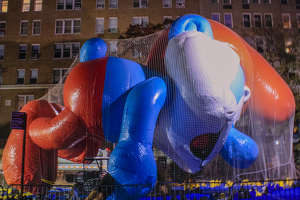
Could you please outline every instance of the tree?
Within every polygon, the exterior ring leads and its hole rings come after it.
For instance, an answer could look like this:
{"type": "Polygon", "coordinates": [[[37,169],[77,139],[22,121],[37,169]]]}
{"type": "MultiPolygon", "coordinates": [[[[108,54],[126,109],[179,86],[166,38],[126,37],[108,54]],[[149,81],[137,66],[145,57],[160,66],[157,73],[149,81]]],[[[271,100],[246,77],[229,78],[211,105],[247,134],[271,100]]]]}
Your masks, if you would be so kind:
{"type": "Polygon", "coordinates": [[[299,40],[300,38],[299,31],[294,29],[283,29],[283,22],[275,21],[272,27],[268,28],[263,27],[259,28],[252,28],[246,31],[246,35],[251,38],[254,42],[257,49],[262,55],[279,74],[289,86],[293,93],[295,98],[296,106],[295,118],[294,122],[296,127],[298,127],[300,122],[300,92],[299,88],[300,80],[298,67],[299,57],[298,48],[299,50],[299,40]]]}
{"type": "MultiPolygon", "coordinates": [[[[270,64],[279,74],[289,86],[294,96],[296,105],[295,115],[294,122],[294,133],[298,134],[298,129],[300,122],[300,81],[298,65],[299,59],[299,41],[300,37],[299,30],[292,29],[287,29],[283,28],[283,23],[276,20],[271,28],[252,28],[247,31],[245,35],[251,38],[254,42],[257,49],[270,64]]],[[[296,167],[300,171],[300,141],[294,144],[293,149],[296,167]]]]}
{"type": "Polygon", "coordinates": [[[173,22],[173,20],[169,19],[165,19],[163,23],[154,24],[150,23],[149,22],[146,26],[142,25],[132,25],[130,24],[128,28],[125,32],[125,33],[119,35],[118,39],[134,39],[129,41],[125,41],[119,40],[118,43],[118,56],[121,57],[128,58],[135,61],[139,63],[144,63],[147,58],[154,41],[156,40],[156,37],[151,38],[147,37],[142,37],[145,36],[150,35],[157,32],[169,27],[173,22]]]}

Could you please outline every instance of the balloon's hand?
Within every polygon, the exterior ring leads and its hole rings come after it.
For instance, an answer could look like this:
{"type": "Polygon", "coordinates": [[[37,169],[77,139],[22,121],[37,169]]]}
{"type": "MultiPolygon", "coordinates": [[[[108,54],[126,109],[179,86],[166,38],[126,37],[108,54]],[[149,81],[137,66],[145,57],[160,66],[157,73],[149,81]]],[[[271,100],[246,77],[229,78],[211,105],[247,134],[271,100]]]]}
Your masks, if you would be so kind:
{"type": "Polygon", "coordinates": [[[146,194],[154,187],[157,177],[157,170],[152,148],[153,136],[157,118],[166,98],[166,86],[163,80],[159,78],[151,78],[140,83],[133,88],[127,96],[124,108],[120,138],[116,147],[111,154],[108,167],[108,171],[115,180],[115,185],[123,185],[124,187],[116,187],[114,194],[116,199],[134,199],[146,194]],[[133,186],[124,186],[125,185],[139,185],[139,189],[133,186]]]}
{"type": "Polygon", "coordinates": [[[232,166],[238,169],[244,169],[250,167],[256,160],[259,154],[259,150],[257,145],[253,139],[243,133],[232,127],[230,131],[229,135],[221,151],[220,152],[221,156],[232,166]]]}

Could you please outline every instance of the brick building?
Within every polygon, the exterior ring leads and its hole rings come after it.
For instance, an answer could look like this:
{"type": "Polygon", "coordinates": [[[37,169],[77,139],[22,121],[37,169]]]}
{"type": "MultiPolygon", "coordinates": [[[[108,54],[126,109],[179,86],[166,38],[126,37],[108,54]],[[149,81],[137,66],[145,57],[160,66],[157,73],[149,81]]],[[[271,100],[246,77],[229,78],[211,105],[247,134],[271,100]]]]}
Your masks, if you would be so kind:
{"type": "MultiPolygon", "coordinates": [[[[0,103],[0,137],[2,141],[0,148],[4,145],[10,131],[10,122],[11,112],[19,110],[29,101],[40,98],[55,86],[74,60],[84,42],[93,37],[115,39],[127,29],[129,24],[160,23],[166,18],[175,19],[179,16],[189,13],[199,14],[207,18],[211,18],[231,28],[242,36],[242,29],[247,28],[265,26],[270,27],[275,19],[282,20],[285,28],[300,28],[300,1],[300,0],[184,0],[0,0],[0,103]]],[[[115,49],[113,42],[109,50],[115,49]]]]}

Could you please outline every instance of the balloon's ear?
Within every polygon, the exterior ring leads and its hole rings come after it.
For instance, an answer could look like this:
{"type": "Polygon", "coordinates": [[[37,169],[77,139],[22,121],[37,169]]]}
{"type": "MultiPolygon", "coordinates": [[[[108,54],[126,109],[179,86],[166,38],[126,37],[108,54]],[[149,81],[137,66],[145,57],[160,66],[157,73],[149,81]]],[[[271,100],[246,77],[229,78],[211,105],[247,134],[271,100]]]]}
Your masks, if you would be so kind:
{"type": "Polygon", "coordinates": [[[244,86],[244,103],[246,103],[249,99],[251,95],[250,88],[246,86],[244,86]]]}
{"type": "Polygon", "coordinates": [[[80,56],[79,58],[80,62],[85,62],[91,60],[97,59],[98,58],[105,57],[107,50],[107,46],[105,42],[102,39],[98,38],[94,37],[96,38],[92,38],[86,41],[81,48],[80,52],[80,56]]]}
{"type": "Polygon", "coordinates": [[[174,37],[182,33],[189,31],[197,31],[205,33],[207,35],[213,39],[213,34],[212,29],[208,20],[201,16],[193,14],[189,14],[182,16],[174,21],[171,26],[168,39],[170,40],[174,37]]]}

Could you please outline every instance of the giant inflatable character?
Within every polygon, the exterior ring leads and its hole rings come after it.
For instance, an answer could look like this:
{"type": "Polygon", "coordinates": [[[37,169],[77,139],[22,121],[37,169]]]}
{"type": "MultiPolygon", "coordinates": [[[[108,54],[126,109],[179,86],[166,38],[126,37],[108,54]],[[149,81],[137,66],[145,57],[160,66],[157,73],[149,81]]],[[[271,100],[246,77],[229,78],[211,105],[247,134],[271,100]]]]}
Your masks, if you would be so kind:
{"type": "MultiPolygon", "coordinates": [[[[165,31],[153,46],[148,58],[146,66],[142,66],[132,61],[120,58],[105,56],[107,47],[104,41],[98,38],[89,39],[80,50],[80,63],[72,69],[65,83],[64,94],[64,106],[37,99],[27,104],[21,111],[28,114],[27,130],[26,135],[25,184],[30,185],[42,184],[41,179],[55,181],[57,166],[49,163],[54,160],[57,164],[57,156],[76,162],[82,162],[85,157],[96,156],[102,141],[118,142],[110,157],[108,170],[116,185],[144,185],[140,190],[119,189],[115,195],[115,199],[137,199],[150,191],[156,183],[156,166],[152,150],[153,142],[187,172],[194,173],[198,171],[219,153],[232,166],[238,168],[247,168],[255,162],[259,152],[254,140],[234,128],[234,124],[239,118],[245,101],[258,102],[261,107],[253,107],[256,114],[282,121],[293,115],[295,107],[292,93],[281,78],[263,58],[237,35],[223,25],[196,15],[186,15],[177,19],[172,25],[169,31],[165,31]],[[159,64],[165,68],[160,71],[156,69],[159,64]],[[153,70],[158,78],[150,75],[153,70]]],[[[22,147],[22,132],[12,129],[3,154],[4,174],[8,184],[20,184],[22,147]]]]}

